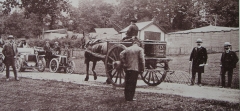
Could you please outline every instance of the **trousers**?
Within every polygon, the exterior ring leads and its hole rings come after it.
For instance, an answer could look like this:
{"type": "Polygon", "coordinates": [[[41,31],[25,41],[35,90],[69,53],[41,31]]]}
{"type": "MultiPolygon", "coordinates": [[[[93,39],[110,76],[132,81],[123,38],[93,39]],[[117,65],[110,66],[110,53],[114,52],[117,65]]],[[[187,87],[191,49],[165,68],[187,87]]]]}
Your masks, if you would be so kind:
{"type": "Polygon", "coordinates": [[[227,71],[228,73],[228,87],[231,87],[232,78],[233,72],[233,68],[222,68],[222,76],[221,74],[222,78],[222,86],[225,87],[225,75],[227,71]]]}
{"type": "Polygon", "coordinates": [[[124,92],[125,96],[125,100],[129,101],[133,100],[133,99],[135,92],[137,81],[138,76],[139,72],[138,71],[128,70],[124,72],[126,73],[125,77],[125,88],[124,92]]]}
{"type": "Polygon", "coordinates": [[[201,84],[201,72],[193,71],[192,72],[192,76],[191,83],[194,84],[195,82],[195,78],[197,72],[198,74],[198,83],[196,84],[201,84]]]}
{"type": "Polygon", "coordinates": [[[11,65],[14,73],[15,80],[17,77],[17,73],[15,65],[15,59],[14,58],[10,58],[13,60],[9,60],[7,64],[5,64],[6,66],[6,78],[9,78],[9,68],[11,65]]]}

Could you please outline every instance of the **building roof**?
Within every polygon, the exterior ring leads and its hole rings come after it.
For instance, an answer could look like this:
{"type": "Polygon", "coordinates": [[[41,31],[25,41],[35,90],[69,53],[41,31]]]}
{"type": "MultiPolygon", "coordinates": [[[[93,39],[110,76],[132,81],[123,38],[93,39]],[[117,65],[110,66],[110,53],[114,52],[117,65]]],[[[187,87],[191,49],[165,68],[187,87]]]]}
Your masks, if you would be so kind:
{"type": "Polygon", "coordinates": [[[113,28],[94,28],[97,34],[118,34],[118,32],[113,28]]]}
{"type": "Polygon", "coordinates": [[[49,30],[43,31],[46,33],[54,33],[67,34],[67,30],[65,29],[57,29],[53,30],[49,30]]]}
{"type": "Polygon", "coordinates": [[[202,28],[197,28],[189,30],[174,32],[168,33],[171,34],[175,34],[188,33],[192,33],[207,32],[215,32],[224,31],[239,30],[239,28],[229,27],[214,26],[210,25],[211,26],[200,27],[202,28]]]}
{"type": "MultiPolygon", "coordinates": [[[[149,26],[153,24],[155,25],[164,32],[166,31],[163,29],[163,28],[156,24],[152,21],[145,21],[147,22],[142,22],[136,23],[136,25],[139,29],[140,31],[149,26]]],[[[127,32],[128,28],[129,30],[130,25],[120,31],[121,33],[126,32],[127,32]]]]}

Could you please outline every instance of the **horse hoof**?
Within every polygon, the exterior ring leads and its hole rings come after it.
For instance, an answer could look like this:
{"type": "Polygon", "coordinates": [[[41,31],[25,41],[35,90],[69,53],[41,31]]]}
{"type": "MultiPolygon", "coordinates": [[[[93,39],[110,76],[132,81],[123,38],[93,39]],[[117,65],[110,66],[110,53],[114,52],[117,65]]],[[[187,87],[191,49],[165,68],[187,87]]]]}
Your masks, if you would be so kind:
{"type": "Polygon", "coordinates": [[[96,78],[98,77],[94,77],[94,80],[98,79],[96,78]]]}
{"type": "Polygon", "coordinates": [[[85,81],[88,81],[89,78],[85,78],[85,81]]]}

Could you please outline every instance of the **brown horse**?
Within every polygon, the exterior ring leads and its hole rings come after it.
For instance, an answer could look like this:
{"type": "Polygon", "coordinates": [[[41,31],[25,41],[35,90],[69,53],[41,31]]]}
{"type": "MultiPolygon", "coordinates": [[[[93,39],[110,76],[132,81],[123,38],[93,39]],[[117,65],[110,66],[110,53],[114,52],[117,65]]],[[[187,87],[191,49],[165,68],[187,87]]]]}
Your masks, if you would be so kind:
{"type": "MultiPolygon", "coordinates": [[[[95,40],[95,41],[91,39],[91,36],[90,38],[88,34],[87,36],[84,36],[83,38],[85,45],[86,50],[84,54],[85,58],[86,70],[86,76],[85,81],[88,81],[89,77],[89,63],[91,62],[93,63],[92,70],[92,71],[94,75],[94,80],[98,79],[97,78],[97,76],[95,70],[96,63],[99,61],[103,61],[104,63],[105,59],[106,58],[103,58],[95,55],[104,55],[108,54],[107,53],[107,42],[102,41],[98,40],[95,40]],[[94,55],[93,53],[94,53],[96,54],[94,55]]],[[[109,83],[108,81],[105,82],[109,83]]]]}

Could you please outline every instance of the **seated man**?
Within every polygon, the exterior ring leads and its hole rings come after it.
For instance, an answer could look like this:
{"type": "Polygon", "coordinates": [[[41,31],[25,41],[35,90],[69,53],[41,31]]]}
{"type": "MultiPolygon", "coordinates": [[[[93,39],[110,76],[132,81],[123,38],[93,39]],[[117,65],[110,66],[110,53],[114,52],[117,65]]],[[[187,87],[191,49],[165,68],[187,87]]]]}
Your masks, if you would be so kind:
{"type": "Polygon", "coordinates": [[[138,21],[134,19],[132,21],[131,19],[131,24],[129,28],[126,33],[126,37],[123,38],[123,42],[124,41],[127,39],[132,39],[133,37],[137,37],[138,33],[138,29],[139,30],[136,24],[134,24],[138,21]]]}
{"type": "Polygon", "coordinates": [[[20,45],[19,43],[18,47],[23,48],[29,48],[28,44],[27,44],[26,40],[21,40],[20,45]]]}
{"type": "Polygon", "coordinates": [[[65,43],[64,46],[65,44],[65,48],[63,54],[63,55],[67,56],[69,59],[70,55],[69,43],[65,43]]]}
{"type": "Polygon", "coordinates": [[[53,48],[54,54],[55,55],[60,55],[61,53],[61,49],[58,42],[55,42],[54,49],[53,48]]]}

